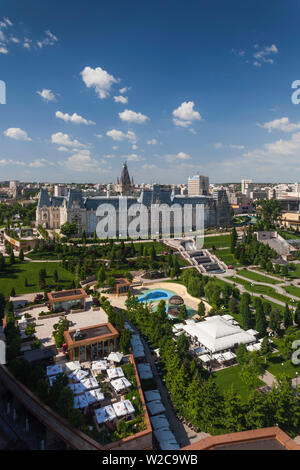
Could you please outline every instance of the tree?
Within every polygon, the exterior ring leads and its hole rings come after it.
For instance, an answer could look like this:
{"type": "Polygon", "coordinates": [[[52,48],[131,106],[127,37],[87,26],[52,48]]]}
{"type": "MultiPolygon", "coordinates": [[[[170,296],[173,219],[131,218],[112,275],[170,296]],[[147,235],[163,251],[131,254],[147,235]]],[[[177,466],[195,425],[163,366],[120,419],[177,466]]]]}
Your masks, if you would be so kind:
{"type": "Polygon", "coordinates": [[[278,335],[280,333],[281,329],[281,321],[282,323],[281,313],[279,309],[275,309],[271,311],[270,316],[269,327],[272,331],[278,335]]]}
{"type": "Polygon", "coordinates": [[[15,297],[16,295],[15,290],[13,287],[11,290],[10,297],[15,297]]]}
{"type": "Polygon", "coordinates": [[[24,253],[22,248],[21,247],[19,254],[19,261],[22,262],[24,261],[24,253]]]}
{"type": "Polygon", "coordinates": [[[242,401],[240,397],[234,390],[232,385],[231,388],[225,392],[224,396],[224,400],[222,412],[222,427],[229,433],[237,432],[245,430],[244,415],[244,406],[242,401]]]}
{"type": "Polygon", "coordinates": [[[233,315],[237,314],[238,311],[236,299],[234,297],[230,297],[229,301],[229,305],[228,306],[230,311],[233,315]]]}
{"type": "Polygon", "coordinates": [[[300,328],[300,300],[297,304],[297,305],[294,317],[295,324],[300,328]]]}
{"type": "Polygon", "coordinates": [[[122,331],[120,337],[120,351],[124,353],[124,354],[128,354],[131,345],[130,342],[131,335],[129,330],[125,329],[123,330],[122,331]]]}
{"type": "Polygon", "coordinates": [[[263,306],[261,299],[257,298],[259,299],[256,299],[256,324],[255,328],[259,333],[260,337],[262,337],[266,336],[267,332],[267,324],[264,311],[263,306]]]}
{"type": "Polygon", "coordinates": [[[174,258],[173,265],[175,277],[178,279],[178,278],[180,275],[180,269],[178,259],[174,254],[174,258]]]}
{"type": "Polygon", "coordinates": [[[178,336],[177,341],[177,348],[180,354],[188,352],[189,348],[189,341],[187,337],[184,333],[182,333],[178,336]]]}
{"type": "Polygon", "coordinates": [[[231,253],[234,253],[236,246],[238,237],[236,229],[234,225],[233,226],[230,238],[230,249],[231,253]]]}
{"type": "Polygon", "coordinates": [[[161,321],[166,320],[166,302],[163,300],[161,300],[158,304],[157,309],[155,314],[157,318],[161,321]]]}
{"type": "Polygon", "coordinates": [[[246,298],[242,298],[241,302],[240,303],[240,312],[242,316],[243,326],[248,329],[251,327],[251,313],[250,309],[249,304],[246,298]]]}
{"type": "Polygon", "coordinates": [[[55,269],[53,273],[53,279],[56,284],[59,280],[58,275],[58,273],[56,269],[55,269]]]}
{"type": "Polygon", "coordinates": [[[202,300],[198,305],[198,316],[199,314],[200,318],[204,318],[205,317],[206,309],[205,311],[205,306],[202,300]]]}
{"type": "Polygon", "coordinates": [[[236,359],[238,363],[238,364],[242,365],[246,363],[248,360],[248,352],[246,348],[245,344],[241,343],[241,345],[240,343],[236,352],[236,359]]]}
{"type": "Polygon", "coordinates": [[[289,308],[288,304],[285,305],[284,318],[284,326],[286,329],[291,326],[293,325],[293,317],[290,309],[289,308]]]}
{"type": "Polygon", "coordinates": [[[11,265],[15,264],[15,258],[13,250],[10,252],[10,254],[9,258],[10,262],[11,265]]]}
{"type": "Polygon", "coordinates": [[[78,233],[78,229],[77,224],[74,220],[74,222],[65,222],[61,227],[61,233],[64,235],[68,238],[72,238],[74,236],[78,233]]]}
{"type": "Polygon", "coordinates": [[[103,285],[106,279],[106,275],[104,266],[102,265],[101,265],[99,270],[98,273],[98,281],[99,285],[103,285]]]}
{"type": "Polygon", "coordinates": [[[180,320],[184,320],[188,318],[188,314],[187,309],[185,305],[182,305],[180,308],[179,314],[179,318],[180,320]]]}

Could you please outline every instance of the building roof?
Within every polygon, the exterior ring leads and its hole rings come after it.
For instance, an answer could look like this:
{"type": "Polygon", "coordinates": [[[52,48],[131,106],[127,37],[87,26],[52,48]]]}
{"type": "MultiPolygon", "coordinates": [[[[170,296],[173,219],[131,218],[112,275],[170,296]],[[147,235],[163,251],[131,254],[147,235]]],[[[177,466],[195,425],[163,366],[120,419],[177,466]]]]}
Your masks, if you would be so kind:
{"type": "Polygon", "coordinates": [[[241,343],[247,344],[256,342],[256,338],[242,329],[238,326],[233,325],[228,321],[217,315],[218,316],[208,317],[205,322],[191,323],[182,327],[190,336],[197,337],[198,342],[205,346],[205,348],[213,353],[223,351],[227,349],[230,349],[241,343]]]}
{"type": "Polygon", "coordinates": [[[300,446],[278,427],[269,427],[271,428],[266,428],[229,434],[208,437],[183,448],[182,450],[300,450],[300,446]]]}

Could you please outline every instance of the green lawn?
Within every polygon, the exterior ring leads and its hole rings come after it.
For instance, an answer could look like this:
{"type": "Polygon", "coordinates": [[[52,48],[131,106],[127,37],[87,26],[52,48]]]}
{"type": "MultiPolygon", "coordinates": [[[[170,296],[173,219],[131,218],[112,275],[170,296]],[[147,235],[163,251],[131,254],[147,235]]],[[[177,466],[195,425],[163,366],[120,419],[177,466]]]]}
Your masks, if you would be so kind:
{"type": "MultiPolygon", "coordinates": [[[[296,264],[292,263],[295,268],[295,270],[289,270],[288,275],[284,277],[291,279],[300,279],[300,264],[296,264]]],[[[284,282],[283,276],[281,274],[277,274],[273,273],[271,274],[279,278],[284,282]]],[[[261,269],[258,269],[264,273],[268,274],[267,272],[261,269]]]]}
{"type": "Polygon", "coordinates": [[[245,269],[240,269],[239,271],[238,269],[238,274],[249,279],[254,281],[261,282],[269,284],[280,284],[280,280],[276,280],[267,276],[261,275],[245,269]]]}
{"type": "Polygon", "coordinates": [[[292,286],[287,286],[283,288],[290,294],[300,298],[300,287],[292,286]]]}
{"type": "MultiPolygon", "coordinates": [[[[240,378],[239,374],[241,370],[241,366],[237,365],[214,373],[213,376],[217,384],[223,392],[230,389],[233,384],[235,392],[241,396],[242,400],[246,400],[248,398],[250,391],[249,389],[240,378]]],[[[256,388],[265,384],[259,379],[257,380],[256,388]]]]}
{"type": "Polygon", "coordinates": [[[69,287],[70,282],[74,279],[74,274],[61,267],[60,263],[51,262],[39,263],[34,263],[26,261],[25,262],[12,265],[7,264],[4,272],[0,273],[0,292],[7,296],[9,296],[13,286],[17,295],[27,293],[39,292],[38,281],[38,276],[40,269],[46,269],[47,277],[46,281],[47,285],[55,286],[53,279],[53,274],[54,270],[57,270],[59,279],[58,284],[62,286],[62,288],[69,287]],[[29,285],[25,288],[24,281],[26,276],[29,285]]]}
{"type": "MultiPolygon", "coordinates": [[[[285,361],[281,358],[280,354],[276,353],[268,360],[267,370],[271,373],[276,377],[283,373],[287,375],[291,378],[295,378],[296,376],[296,372],[298,371],[300,375],[300,365],[296,366],[292,364],[290,360],[286,361],[285,361]]],[[[300,377],[299,379],[299,386],[300,384],[300,377]]]]}
{"type": "Polygon", "coordinates": [[[224,248],[226,249],[222,249],[216,250],[215,255],[227,265],[227,266],[232,265],[235,267],[241,266],[241,265],[236,259],[232,253],[230,252],[230,248],[224,248]]]}
{"type": "Polygon", "coordinates": [[[230,245],[230,235],[222,235],[220,236],[214,236],[208,237],[207,235],[204,239],[204,248],[210,248],[214,245],[216,248],[225,247],[229,247],[230,245]]]}
{"type": "Polygon", "coordinates": [[[259,285],[255,284],[252,287],[250,280],[249,282],[237,276],[235,278],[232,276],[228,278],[230,279],[236,283],[242,285],[250,292],[258,293],[259,294],[263,295],[267,295],[282,302],[287,303],[292,305],[293,303],[291,298],[284,295],[276,292],[272,287],[259,285]]]}

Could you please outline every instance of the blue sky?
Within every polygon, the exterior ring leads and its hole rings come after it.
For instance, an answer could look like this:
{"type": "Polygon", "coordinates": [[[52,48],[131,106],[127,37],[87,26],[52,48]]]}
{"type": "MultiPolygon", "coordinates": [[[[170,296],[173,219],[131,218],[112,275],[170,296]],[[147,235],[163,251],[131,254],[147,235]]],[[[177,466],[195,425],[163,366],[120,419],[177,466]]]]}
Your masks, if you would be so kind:
{"type": "Polygon", "coordinates": [[[250,177],[256,181],[300,181],[300,107],[291,102],[292,82],[300,78],[299,4],[298,0],[250,1],[227,0],[203,1],[117,1],[107,2],[87,0],[83,2],[33,1],[2,0],[0,22],[0,79],[5,81],[7,89],[6,105],[0,105],[0,180],[16,178],[24,181],[113,182],[119,174],[123,161],[127,159],[130,172],[137,182],[184,183],[188,176],[198,172],[210,176],[211,182],[228,182],[250,177]]]}

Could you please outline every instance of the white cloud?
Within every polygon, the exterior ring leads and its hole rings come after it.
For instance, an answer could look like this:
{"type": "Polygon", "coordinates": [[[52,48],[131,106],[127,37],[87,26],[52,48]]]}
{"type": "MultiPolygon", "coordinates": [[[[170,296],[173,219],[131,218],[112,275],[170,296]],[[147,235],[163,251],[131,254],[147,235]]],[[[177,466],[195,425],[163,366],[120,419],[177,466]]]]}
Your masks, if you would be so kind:
{"type": "Polygon", "coordinates": [[[284,132],[293,132],[300,129],[300,122],[296,123],[292,123],[290,122],[288,117],[284,117],[279,119],[278,119],[268,122],[261,124],[258,123],[258,126],[263,128],[267,130],[271,133],[272,131],[277,130],[284,132]]]}
{"type": "Polygon", "coordinates": [[[139,147],[135,144],[132,145],[132,150],[137,150],[138,148],[139,147]]]}
{"type": "Polygon", "coordinates": [[[40,159],[36,159],[33,161],[29,163],[29,167],[35,168],[39,168],[44,167],[48,165],[54,166],[53,162],[50,161],[46,159],[42,158],[40,159]]]}
{"type": "Polygon", "coordinates": [[[29,141],[33,140],[29,137],[28,138],[27,132],[19,128],[8,128],[7,130],[2,133],[5,135],[5,136],[15,140],[22,141],[29,141]]]}
{"type": "Polygon", "coordinates": [[[117,103],[127,104],[128,102],[128,98],[123,96],[114,96],[114,101],[117,103]]]}
{"type": "Polygon", "coordinates": [[[127,110],[127,109],[124,111],[119,113],[119,115],[120,119],[126,122],[128,122],[140,124],[145,123],[149,118],[141,113],[137,113],[131,110],[127,110]]]}
{"type": "Polygon", "coordinates": [[[236,149],[241,150],[245,148],[245,146],[243,145],[231,144],[230,143],[229,148],[234,149],[236,149]]]}
{"type": "Polygon", "coordinates": [[[58,39],[50,30],[46,30],[45,33],[45,37],[37,42],[37,44],[39,48],[43,48],[45,46],[50,46],[55,44],[58,40],[58,39]]]}
{"type": "Polygon", "coordinates": [[[159,142],[154,138],[149,140],[148,140],[145,142],[149,145],[157,145],[159,142]]]}
{"type": "Polygon", "coordinates": [[[61,132],[59,132],[51,135],[51,142],[60,146],[66,147],[70,147],[77,148],[75,147],[82,148],[86,146],[77,140],[76,139],[72,140],[68,134],[65,134],[61,132]]]}
{"type": "Polygon", "coordinates": [[[166,161],[170,163],[172,162],[179,161],[184,161],[189,160],[191,159],[190,155],[189,155],[184,152],[180,152],[176,154],[174,154],[166,155],[165,158],[166,161]]]}
{"type": "Polygon", "coordinates": [[[101,134],[95,134],[95,135],[98,139],[102,139],[103,137],[103,135],[101,134]]]}
{"type": "Polygon", "coordinates": [[[115,151],[119,148],[119,147],[115,145],[111,148],[115,151]]]}
{"type": "Polygon", "coordinates": [[[144,158],[137,154],[134,153],[129,155],[123,156],[125,157],[127,161],[131,161],[136,162],[144,160],[144,158]]]}
{"type": "Polygon", "coordinates": [[[2,46],[0,48],[0,53],[3,54],[8,54],[8,49],[6,47],[2,46]]]}
{"type": "Polygon", "coordinates": [[[259,67],[263,64],[261,63],[266,63],[273,64],[274,62],[273,58],[271,56],[278,54],[278,50],[277,45],[273,44],[270,46],[266,46],[262,48],[260,48],[258,44],[254,46],[257,51],[253,55],[253,56],[255,60],[252,64],[258,67],[259,67]]]}
{"type": "Polygon", "coordinates": [[[244,145],[232,144],[224,144],[221,142],[216,142],[218,143],[214,143],[213,146],[216,150],[217,149],[227,148],[241,150],[245,148],[245,146],[244,145]]]}
{"type": "Polygon", "coordinates": [[[54,101],[56,100],[55,95],[50,89],[44,89],[41,91],[37,91],[37,95],[38,94],[44,99],[42,100],[49,101],[54,101]]]}
{"type": "Polygon", "coordinates": [[[217,149],[221,149],[223,147],[223,143],[221,142],[217,142],[213,144],[213,147],[217,149]]]}
{"type": "Polygon", "coordinates": [[[173,123],[177,126],[186,128],[190,126],[191,125],[193,121],[198,121],[202,120],[202,118],[199,112],[194,110],[195,103],[192,101],[188,101],[190,102],[184,102],[176,109],[172,113],[174,117],[173,119],[173,123]]]}
{"type": "Polygon", "coordinates": [[[153,164],[146,164],[141,167],[144,169],[153,169],[157,168],[157,166],[153,164]]]}
{"type": "Polygon", "coordinates": [[[76,113],[74,113],[71,115],[67,113],[62,113],[61,111],[57,111],[56,113],[56,117],[65,121],[65,122],[69,122],[77,124],[94,125],[95,125],[95,122],[86,119],[76,113]]]}
{"type": "Polygon", "coordinates": [[[132,88],[130,87],[124,87],[122,88],[118,91],[122,94],[123,94],[130,90],[132,88]]]}
{"type": "Polygon", "coordinates": [[[78,152],[72,155],[64,162],[63,162],[65,166],[66,166],[70,169],[77,172],[93,170],[94,171],[99,171],[100,169],[104,172],[107,171],[100,168],[99,161],[91,157],[90,152],[90,151],[86,149],[87,150],[81,150],[78,152]]]}
{"type": "Polygon", "coordinates": [[[128,131],[126,134],[122,131],[114,129],[110,130],[111,131],[106,132],[106,135],[111,138],[115,141],[122,141],[127,139],[130,141],[135,142],[136,140],[136,136],[134,132],[132,131],[128,131]]]}
{"type": "Polygon", "coordinates": [[[96,93],[101,100],[109,96],[112,85],[120,80],[115,78],[106,71],[100,67],[94,69],[88,66],[87,66],[80,72],[83,81],[88,88],[94,87],[96,93]]]}

